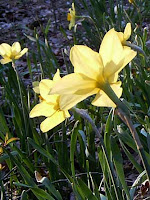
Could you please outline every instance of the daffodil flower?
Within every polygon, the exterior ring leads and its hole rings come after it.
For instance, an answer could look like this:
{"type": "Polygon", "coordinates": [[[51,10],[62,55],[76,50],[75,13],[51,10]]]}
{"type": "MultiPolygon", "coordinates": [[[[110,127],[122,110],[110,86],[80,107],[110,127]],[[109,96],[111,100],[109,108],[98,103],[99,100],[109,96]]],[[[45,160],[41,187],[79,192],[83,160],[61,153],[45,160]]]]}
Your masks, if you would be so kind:
{"type": "Polygon", "coordinates": [[[144,55],[145,56],[146,56],[144,51],[138,46],[134,44],[129,41],[126,41],[130,38],[131,34],[131,23],[127,23],[126,27],[125,28],[124,33],[120,32],[117,32],[119,38],[123,46],[127,46],[132,48],[134,50],[144,55]]]}
{"type": "Polygon", "coordinates": [[[3,141],[4,140],[0,140],[0,156],[3,152],[3,148],[5,147],[10,143],[14,141],[19,140],[19,138],[10,138],[9,140],[8,133],[6,133],[5,140],[3,141]]]}
{"type": "Polygon", "coordinates": [[[134,0],[128,0],[130,4],[134,4],[134,0]]]}
{"type": "Polygon", "coordinates": [[[116,107],[116,105],[108,96],[105,92],[108,85],[110,86],[119,99],[122,93],[121,81],[117,81],[119,72],[136,56],[136,52],[129,47],[123,46],[118,36],[117,32],[113,29],[109,30],[104,37],[104,38],[100,47],[99,54],[86,46],[80,45],[76,45],[71,49],[70,54],[70,59],[74,67],[74,73],[67,75],[60,80],[51,90],[50,94],[57,94],[64,95],[66,98],[61,99],[60,104],[60,108],[62,107],[66,109],[69,109],[82,100],[94,94],[97,94],[95,98],[92,103],[93,105],[97,106],[112,107],[116,107]],[[68,99],[67,95],[71,95],[68,99]]]}
{"type": "Polygon", "coordinates": [[[52,80],[45,79],[41,80],[39,84],[39,89],[38,87],[38,83],[36,84],[35,85],[34,91],[40,94],[40,103],[35,106],[31,111],[30,114],[30,118],[38,117],[41,116],[45,116],[46,118],[40,125],[40,130],[41,128],[42,132],[46,132],[53,128],[64,121],[66,118],[70,117],[68,110],[64,110],[61,108],[60,107],[60,99],[61,99],[60,95],[49,95],[49,93],[52,88],[61,78],[59,72],[59,70],[58,69],[55,75],[52,80]]]}
{"type": "Polygon", "coordinates": [[[2,171],[5,167],[4,165],[3,167],[1,163],[0,166],[0,171],[2,171]]]}
{"type": "Polygon", "coordinates": [[[126,27],[125,28],[124,33],[120,32],[117,32],[118,36],[120,40],[123,45],[126,45],[126,41],[130,38],[131,34],[131,23],[127,23],[126,27]]]}
{"type": "Polygon", "coordinates": [[[21,47],[19,42],[16,42],[12,44],[14,45],[10,46],[10,45],[6,43],[2,43],[0,46],[0,55],[4,58],[0,60],[1,64],[5,64],[10,62],[14,62],[13,61],[18,59],[24,55],[28,50],[28,48],[24,48],[21,52],[21,47]]]}
{"type": "Polygon", "coordinates": [[[71,28],[75,26],[75,21],[76,15],[74,3],[72,3],[72,10],[70,7],[69,12],[67,15],[67,20],[70,21],[69,28],[70,31],[71,29],[71,28]]]}

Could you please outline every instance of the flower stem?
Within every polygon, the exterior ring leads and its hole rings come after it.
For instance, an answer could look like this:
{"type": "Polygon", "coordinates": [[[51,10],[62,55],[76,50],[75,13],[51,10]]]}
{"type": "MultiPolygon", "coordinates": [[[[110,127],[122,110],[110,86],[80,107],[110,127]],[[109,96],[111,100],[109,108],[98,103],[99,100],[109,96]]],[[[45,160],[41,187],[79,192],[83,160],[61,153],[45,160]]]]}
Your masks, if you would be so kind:
{"type": "Polygon", "coordinates": [[[136,146],[140,156],[145,170],[146,170],[147,176],[150,182],[150,165],[149,165],[147,160],[145,154],[144,150],[143,145],[142,145],[137,132],[131,120],[128,110],[127,106],[119,99],[110,86],[109,83],[107,83],[103,86],[103,90],[108,96],[117,106],[116,112],[120,118],[121,118],[123,122],[125,122],[129,129],[135,142],[136,146]]]}
{"type": "Polygon", "coordinates": [[[93,24],[98,34],[100,40],[102,40],[102,38],[99,31],[97,26],[96,25],[96,24],[93,19],[89,16],[76,16],[76,18],[83,19],[87,19],[91,20],[91,21],[93,24]]]}
{"type": "Polygon", "coordinates": [[[13,61],[12,64],[12,66],[16,74],[17,81],[19,89],[19,91],[21,102],[21,106],[23,113],[23,117],[25,128],[25,132],[27,137],[27,135],[26,130],[27,132],[26,125],[26,121],[25,112],[23,104],[23,96],[22,95],[20,82],[17,70],[16,71],[15,61],[13,61]]]}

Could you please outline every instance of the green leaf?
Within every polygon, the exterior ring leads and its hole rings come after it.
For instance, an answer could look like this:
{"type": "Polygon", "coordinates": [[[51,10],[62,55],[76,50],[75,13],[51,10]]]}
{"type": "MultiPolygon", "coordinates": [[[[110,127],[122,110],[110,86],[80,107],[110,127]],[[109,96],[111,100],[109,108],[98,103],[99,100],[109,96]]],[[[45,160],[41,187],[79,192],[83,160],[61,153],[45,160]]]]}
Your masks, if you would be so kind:
{"type": "Polygon", "coordinates": [[[59,190],[58,192],[54,186],[47,177],[43,177],[41,181],[39,182],[41,183],[48,189],[50,193],[51,193],[55,196],[57,200],[62,200],[62,198],[59,192],[59,190]]]}
{"type": "Polygon", "coordinates": [[[72,129],[71,140],[70,151],[70,155],[71,169],[73,177],[75,177],[75,171],[74,160],[74,156],[76,148],[76,144],[77,140],[78,131],[77,127],[78,121],[77,121],[74,126],[73,131],[72,129]]]}
{"type": "Polygon", "coordinates": [[[122,147],[125,153],[129,159],[132,163],[135,168],[136,168],[139,173],[141,173],[143,171],[142,167],[138,164],[132,155],[123,143],[121,142],[122,147]]]}
{"type": "MultiPolygon", "coordinates": [[[[0,156],[0,163],[1,163],[6,160],[9,159],[9,154],[8,156],[5,152],[4,154],[0,156]]],[[[17,156],[18,154],[18,152],[16,151],[12,151],[10,154],[13,156],[17,156]]]]}
{"type": "Polygon", "coordinates": [[[56,166],[60,168],[63,173],[69,181],[71,184],[73,181],[73,180],[71,176],[67,173],[65,169],[63,169],[53,157],[52,155],[43,148],[38,145],[30,138],[28,138],[28,142],[44,156],[51,160],[56,166]]]}
{"type": "Polygon", "coordinates": [[[123,160],[121,155],[120,150],[117,144],[115,139],[112,136],[111,139],[111,145],[113,157],[114,162],[117,173],[118,176],[121,183],[126,194],[129,200],[130,198],[131,200],[129,192],[127,185],[125,181],[125,177],[123,169],[123,160]]]}
{"type": "Polygon", "coordinates": [[[46,199],[49,200],[55,200],[53,197],[43,190],[39,188],[32,188],[32,192],[37,196],[44,198],[46,200],[46,199]]]}
{"type": "Polygon", "coordinates": [[[84,182],[80,179],[78,179],[78,183],[79,185],[78,189],[81,193],[82,191],[82,193],[84,197],[84,200],[86,198],[90,200],[99,200],[97,198],[93,193],[84,182]]]}
{"type": "Polygon", "coordinates": [[[17,182],[13,182],[13,184],[19,187],[23,187],[32,188],[32,186],[29,186],[29,185],[17,182]]]}
{"type": "Polygon", "coordinates": [[[24,190],[23,190],[21,195],[21,199],[19,200],[28,200],[28,196],[26,191],[24,190]]]}
{"type": "MultiPolygon", "coordinates": [[[[2,132],[4,135],[5,133],[9,133],[9,128],[8,129],[7,123],[4,116],[4,113],[3,112],[2,109],[0,109],[0,132],[2,132]]],[[[2,137],[2,138],[5,139],[2,137]]],[[[3,135],[2,135],[3,136],[3,135]]]]}

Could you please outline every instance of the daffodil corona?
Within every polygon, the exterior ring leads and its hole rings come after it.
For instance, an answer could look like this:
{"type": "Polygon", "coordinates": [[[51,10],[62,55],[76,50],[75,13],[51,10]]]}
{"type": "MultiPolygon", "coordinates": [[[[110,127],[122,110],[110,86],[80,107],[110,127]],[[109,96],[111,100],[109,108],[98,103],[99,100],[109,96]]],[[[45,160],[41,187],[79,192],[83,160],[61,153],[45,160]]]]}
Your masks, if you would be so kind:
{"type": "Polygon", "coordinates": [[[13,61],[18,59],[25,54],[28,50],[28,48],[24,48],[21,52],[21,47],[19,42],[16,42],[12,44],[14,45],[10,46],[10,45],[6,43],[2,43],[0,46],[0,55],[4,58],[0,60],[1,64],[5,64],[10,62],[14,62],[13,61]]]}
{"type": "Polygon", "coordinates": [[[53,128],[62,122],[67,118],[70,117],[68,110],[66,110],[60,109],[60,107],[59,103],[61,98],[60,95],[49,95],[49,93],[51,89],[57,81],[59,81],[61,78],[59,74],[59,70],[57,70],[57,71],[53,79],[53,80],[44,79],[40,81],[39,86],[37,81],[34,85],[35,85],[34,91],[37,93],[39,93],[40,103],[35,106],[31,111],[30,114],[30,118],[38,117],[40,116],[44,116],[47,118],[41,123],[40,128],[43,131],[41,132],[46,132],[53,128]]]}
{"type": "Polygon", "coordinates": [[[82,100],[94,94],[97,94],[95,98],[92,102],[93,105],[97,106],[112,107],[116,107],[116,104],[110,99],[108,94],[106,94],[107,86],[110,86],[119,99],[122,93],[121,81],[117,81],[119,72],[136,56],[136,52],[129,47],[123,46],[117,32],[113,29],[109,30],[104,37],[104,38],[100,47],[99,54],[86,46],[80,45],[76,45],[71,49],[70,54],[70,59],[74,67],[74,73],[67,75],[60,80],[51,90],[51,94],[58,94],[66,96],[60,103],[60,108],[62,107],[66,109],[69,109],[82,100]],[[71,95],[68,99],[67,95],[71,95]]]}
{"type": "Polygon", "coordinates": [[[69,12],[67,16],[67,20],[70,21],[69,28],[70,31],[71,29],[71,28],[75,26],[75,19],[76,15],[74,3],[72,3],[72,10],[70,7],[69,12]]]}

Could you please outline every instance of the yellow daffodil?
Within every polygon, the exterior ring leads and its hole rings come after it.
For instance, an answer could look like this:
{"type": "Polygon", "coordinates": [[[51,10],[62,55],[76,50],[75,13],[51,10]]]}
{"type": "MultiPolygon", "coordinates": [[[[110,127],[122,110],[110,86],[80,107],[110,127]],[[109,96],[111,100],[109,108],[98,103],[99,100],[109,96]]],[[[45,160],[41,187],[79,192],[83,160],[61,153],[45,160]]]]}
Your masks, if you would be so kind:
{"type": "Polygon", "coordinates": [[[0,60],[1,64],[5,64],[11,62],[13,62],[13,60],[17,60],[18,59],[25,54],[28,50],[28,48],[24,48],[21,52],[21,47],[19,42],[16,42],[12,44],[14,45],[10,46],[10,45],[6,43],[2,43],[0,46],[0,55],[4,58],[0,60]]]}
{"type": "Polygon", "coordinates": [[[120,32],[117,32],[118,36],[120,40],[123,45],[126,45],[126,41],[130,38],[131,34],[131,23],[127,23],[126,27],[125,28],[124,33],[120,32]]]}
{"type": "Polygon", "coordinates": [[[60,109],[60,105],[59,105],[61,97],[59,96],[61,95],[49,95],[49,93],[51,89],[61,78],[59,72],[59,70],[58,69],[55,75],[52,80],[45,79],[41,80],[39,84],[39,89],[38,87],[38,83],[36,84],[35,85],[34,91],[40,94],[40,103],[35,106],[31,111],[30,114],[30,118],[38,117],[40,116],[44,116],[47,118],[41,123],[40,128],[43,131],[41,132],[46,132],[53,128],[62,122],[67,118],[70,117],[68,110],[66,110],[60,109]]]}
{"type": "Polygon", "coordinates": [[[128,0],[129,2],[129,3],[133,4],[134,2],[134,0],[128,0]]]}
{"type": "Polygon", "coordinates": [[[75,19],[76,15],[74,3],[72,3],[72,10],[70,7],[69,12],[67,16],[67,20],[70,21],[69,28],[70,31],[71,29],[71,28],[75,26],[75,19]]]}
{"type": "Polygon", "coordinates": [[[60,108],[62,107],[66,109],[69,109],[82,100],[94,94],[97,94],[95,98],[92,103],[93,105],[97,106],[112,107],[116,107],[115,103],[111,100],[103,90],[109,84],[112,89],[119,99],[122,93],[121,81],[117,81],[119,72],[136,56],[136,52],[129,47],[122,45],[117,33],[114,29],[112,29],[106,33],[102,42],[100,49],[98,53],[86,46],[80,45],[76,45],[71,49],[70,54],[70,59],[74,67],[74,73],[67,75],[60,80],[52,89],[50,94],[60,94],[65,96],[65,98],[61,99],[60,104],[60,108]],[[69,99],[67,95],[70,95],[69,99]]]}
{"type": "Polygon", "coordinates": [[[117,32],[119,38],[123,46],[127,46],[130,47],[134,50],[144,55],[145,56],[146,56],[145,53],[142,48],[134,44],[129,41],[126,41],[130,38],[131,34],[131,23],[127,23],[126,27],[125,28],[124,33],[120,32],[117,32]]]}
{"type": "Polygon", "coordinates": [[[0,171],[2,171],[5,167],[4,165],[3,167],[1,163],[0,166],[0,171]]]}
{"type": "Polygon", "coordinates": [[[14,141],[19,140],[19,138],[10,138],[9,140],[8,133],[6,133],[5,140],[3,141],[4,140],[0,140],[0,156],[3,152],[3,148],[5,147],[10,143],[14,141]]]}

